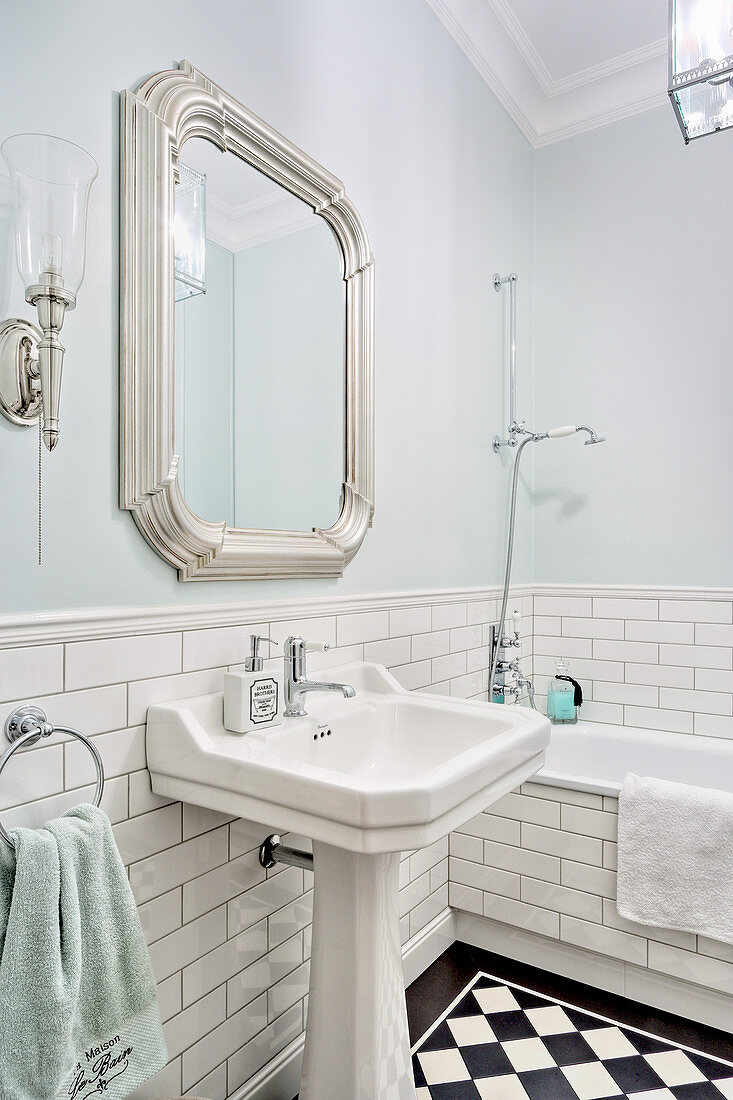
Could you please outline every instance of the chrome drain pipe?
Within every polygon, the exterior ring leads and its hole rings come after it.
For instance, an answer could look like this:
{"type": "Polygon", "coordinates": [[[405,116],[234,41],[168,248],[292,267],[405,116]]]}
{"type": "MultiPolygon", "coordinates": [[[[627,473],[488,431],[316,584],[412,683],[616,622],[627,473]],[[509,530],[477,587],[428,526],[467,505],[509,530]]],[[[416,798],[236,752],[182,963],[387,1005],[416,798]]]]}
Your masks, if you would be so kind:
{"type": "Polygon", "coordinates": [[[280,834],[273,833],[264,840],[259,849],[259,862],[263,868],[270,869],[279,863],[313,871],[313,857],[310,853],[289,847],[283,844],[280,834]]]}

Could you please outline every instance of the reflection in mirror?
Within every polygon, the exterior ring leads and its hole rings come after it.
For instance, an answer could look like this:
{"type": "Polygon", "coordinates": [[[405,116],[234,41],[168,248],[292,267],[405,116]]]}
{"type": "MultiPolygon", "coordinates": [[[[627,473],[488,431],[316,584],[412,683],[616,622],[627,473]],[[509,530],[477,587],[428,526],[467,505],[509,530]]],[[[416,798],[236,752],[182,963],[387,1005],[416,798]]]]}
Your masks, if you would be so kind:
{"type": "Polygon", "coordinates": [[[198,137],[185,143],[180,156],[187,169],[176,186],[176,267],[188,266],[189,273],[176,281],[175,329],[176,439],[181,485],[188,504],[203,519],[241,528],[300,530],[329,527],[339,517],[344,476],[345,344],[345,287],[339,246],[327,223],[300,200],[233,154],[222,154],[212,143],[198,137]],[[205,260],[202,273],[194,271],[201,251],[196,237],[205,224],[205,260]],[[196,174],[205,178],[204,188],[197,187],[196,174]],[[204,277],[201,290],[191,274],[204,277]]]}

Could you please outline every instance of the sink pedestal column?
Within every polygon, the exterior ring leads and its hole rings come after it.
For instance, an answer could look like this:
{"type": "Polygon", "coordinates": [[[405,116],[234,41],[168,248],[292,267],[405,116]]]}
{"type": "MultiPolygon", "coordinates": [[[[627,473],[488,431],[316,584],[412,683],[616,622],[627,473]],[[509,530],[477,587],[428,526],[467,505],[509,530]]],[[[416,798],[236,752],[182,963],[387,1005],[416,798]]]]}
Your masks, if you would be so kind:
{"type": "Polygon", "coordinates": [[[315,880],[312,953],[307,1027],[300,1100],[416,1100],[411,1064],[399,928],[399,853],[364,855],[314,841],[313,847],[315,880]]]}

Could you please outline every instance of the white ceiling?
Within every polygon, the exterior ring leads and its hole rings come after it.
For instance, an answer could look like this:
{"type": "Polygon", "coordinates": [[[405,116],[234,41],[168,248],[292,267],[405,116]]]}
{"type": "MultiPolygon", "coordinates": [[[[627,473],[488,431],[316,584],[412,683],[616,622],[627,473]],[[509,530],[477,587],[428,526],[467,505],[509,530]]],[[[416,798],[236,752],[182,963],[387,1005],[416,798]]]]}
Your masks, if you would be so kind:
{"type": "Polygon", "coordinates": [[[668,0],[536,0],[426,0],[535,147],[544,145],[666,103],[668,0]]]}

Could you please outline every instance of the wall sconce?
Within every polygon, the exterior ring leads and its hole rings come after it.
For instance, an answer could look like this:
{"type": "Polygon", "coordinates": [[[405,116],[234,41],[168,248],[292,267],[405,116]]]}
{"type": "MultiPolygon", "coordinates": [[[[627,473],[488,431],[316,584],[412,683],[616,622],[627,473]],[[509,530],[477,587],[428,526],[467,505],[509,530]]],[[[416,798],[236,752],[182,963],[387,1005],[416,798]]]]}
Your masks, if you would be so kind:
{"type": "Polygon", "coordinates": [[[55,448],[59,435],[59,413],[64,346],[58,341],[66,310],[75,308],[76,294],[84,276],[87,208],[89,192],[98,171],[96,162],[86,151],[68,141],[47,135],[21,134],[5,139],[0,149],[10,171],[14,208],[17,264],[25,287],[26,301],[37,308],[41,331],[25,319],[9,319],[0,325],[0,410],[11,422],[28,426],[42,417],[43,440],[48,450],[55,448]]]}
{"type": "Polygon", "coordinates": [[[179,178],[175,186],[175,211],[173,228],[175,269],[175,302],[206,292],[206,249],[205,176],[179,162],[179,178]]]}
{"type": "Polygon", "coordinates": [[[668,93],[686,144],[692,140],[733,126],[733,6],[729,0],[669,0],[669,78],[668,93]]]}

